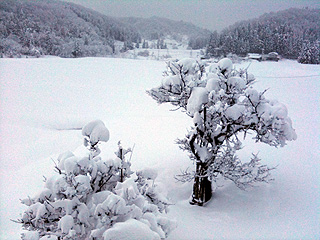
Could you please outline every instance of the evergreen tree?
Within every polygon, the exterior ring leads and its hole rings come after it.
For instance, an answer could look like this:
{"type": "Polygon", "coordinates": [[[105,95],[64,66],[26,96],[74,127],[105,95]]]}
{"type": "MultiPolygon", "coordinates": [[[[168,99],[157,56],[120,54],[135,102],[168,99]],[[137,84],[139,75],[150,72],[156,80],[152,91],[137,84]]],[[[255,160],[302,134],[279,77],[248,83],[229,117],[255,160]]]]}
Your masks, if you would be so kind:
{"type": "Polygon", "coordinates": [[[77,58],[80,57],[81,57],[82,53],[81,46],[80,48],[80,44],[77,40],[74,44],[74,50],[72,52],[73,57],[77,58]]]}
{"type": "Polygon", "coordinates": [[[142,48],[149,48],[148,44],[149,43],[145,41],[147,40],[144,40],[142,46],[142,48]]]}
{"type": "Polygon", "coordinates": [[[303,45],[303,47],[298,59],[299,64],[300,63],[307,64],[320,64],[320,41],[312,43],[308,42],[310,41],[305,41],[303,45]]]}
{"type": "Polygon", "coordinates": [[[160,49],[161,47],[161,43],[159,38],[157,41],[157,46],[156,44],[157,47],[155,48],[160,49]]]}
{"type": "Polygon", "coordinates": [[[217,50],[217,49],[220,45],[219,44],[219,36],[217,32],[218,31],[215,31],[211,34],[209,42],[206,49],[206,54],[210,56],[216,56],[218,55],[217,50]]]}

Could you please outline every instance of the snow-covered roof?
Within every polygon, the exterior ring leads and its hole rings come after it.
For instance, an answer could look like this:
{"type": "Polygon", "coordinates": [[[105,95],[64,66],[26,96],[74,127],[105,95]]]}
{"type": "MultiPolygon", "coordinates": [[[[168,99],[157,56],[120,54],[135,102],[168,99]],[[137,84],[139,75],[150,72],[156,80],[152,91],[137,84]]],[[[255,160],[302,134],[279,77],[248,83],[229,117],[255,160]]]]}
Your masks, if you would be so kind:
{"type": "Polygon", "coordinates": [[[248,53],[247,57],[248,55],[248,58],[255,59],[259,59],[263,57],[259,54],[255,53],[248,53]]]}

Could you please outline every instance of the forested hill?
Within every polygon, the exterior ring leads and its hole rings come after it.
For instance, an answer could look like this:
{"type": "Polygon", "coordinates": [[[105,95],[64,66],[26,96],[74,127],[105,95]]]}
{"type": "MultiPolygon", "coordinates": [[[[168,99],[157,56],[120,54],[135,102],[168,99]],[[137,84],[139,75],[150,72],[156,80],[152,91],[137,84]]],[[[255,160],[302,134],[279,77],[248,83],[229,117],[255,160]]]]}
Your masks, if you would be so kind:
{"type": "Polygon", "coordinates": [[[266,53],[275,51],[288,58],[297,58],[303,49],[308,44],[310,48],[319,46],[320,34],[320,9],[297,9],[294,8],[274,13],[265,14],[256,19],[239,22],[222,31],[221,34],[214,33],[211,38],[208,50],[209,53],[213,53],[216,47],[225,52],[230,52],[238,54],[245,54],[251,52],[256,53],[260,53],[263,51],[266,53]]]}
{"type": "Polygon", "coordinates": [[[193,48],[201,48],[205,47],[208,43],[210,37],[211,31],[196,26],[191,23],[189,23],[182,21],[176,21],[164,18],[154,16],[149,18],[139,18],[133,17],[123,18],[119,18],[120,21],[133,27],[140,33],[143,38],[150,40],[154,40],[169,36],[178,41],[181,41],[184,36],[187,36],[189,41],[189,46],[193,48]]]}
{"type": "Polygon", "coordinates": [[[162,39],[169,35],[177,40],[181,40],[183,35],[188,36],[190,40],[189,45],[194,48],[201,48],[206,46],[209,40],[210,32],[197,27],[189,23],[174,21],[162,18],[153,17],[148,19],[130,18],[119,18],[109,17],[97,12],[73,3],[59,1],[57,0],[39,0],[35,1],[25,0],[0,0],[0,56],[17,57],[21,55],[29,55],[33,56],[48,55],[53,55],[67,57],[104,56],[134,48],[132,47],[137,45],[132,43],[141,43],[142,37],[149,40],[156,39],[162,39]],[[118,41],[123,42],[121,45],[118,41]]]}
{"type": "Polygon", "coordinates": [[[115,51],[115,41],[130,42],[136,42],[141,40],[140,35],[131,27],[124,24],[114,19],[94,11],[75,4],[52,0],[33,1],[21,0],[0,0],[0,54],[8,56],[29,55],[55,55],[65,57],[92,56],[104,56],[110,54],[115,51]]]}

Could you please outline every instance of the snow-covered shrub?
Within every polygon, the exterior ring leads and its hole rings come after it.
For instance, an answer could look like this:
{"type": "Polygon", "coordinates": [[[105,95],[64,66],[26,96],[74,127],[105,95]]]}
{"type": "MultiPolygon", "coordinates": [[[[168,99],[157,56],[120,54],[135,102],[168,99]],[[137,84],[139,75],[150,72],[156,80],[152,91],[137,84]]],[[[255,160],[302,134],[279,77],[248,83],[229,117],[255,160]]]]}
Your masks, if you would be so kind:
{"type": "Polygon", "coordinates": [[[100,155],[99,143],[109,141],[109,132],[102,121],[96,120],[85,125],[82,130],[82,134],[85,138],[84,145],[89,151],[83,156],[75,156],[71,151],[61,154],[56,165],[56,174],[46,179],[44,188],[34,197],[21,200],[27,207],[18,221],[26,231],[22,235],[22,240],[43,240],[53,239],[58,240],[75,239],[79,240],[84,239],[100,240],[113,239],[164,239],[175,226],[175,222],[167,218],[164,214],[169,204],[168,200],[158,192],[155,183],[156,173],[149,169],[140,171],[132,178],[133,173],[130,169],[131,163],[126,159],[126,155],[130,153],[132,149],[124,149],[119,142],[115,158],[111,159],[102,159],[100,155]]]}
{"type": "Polygon", "coordinates": [[[217,177],[221,176],[232,181],[239,187],[243,189],[257,182],[269,182],[271,168],[260,164],[260,160],[255,154],[249,162],[242,163],[236,155],[236,151],[241,149],[240,132],[245,137],[250,133],[257,142],[262,142],[272,146],[284,146],[287,141],[295,140],[297,136],[292,126],[291,120],[288,116],[288,112],[285,106],[277,101],[266,99],[263,92],[259,92],[253,88],[254,76],[245,70],[234,70],[231,59],[225,58],[209,68],[209,72],[206,77],[202,68],[197,66],[193,60],[187,59],[168,63],[168,67],[161,85],[148,91],[149,95],[159,103],[170,103],[181,108],[193,119],[194,125],[184,139],[177,140],[180,147],[190,153],[190,157],[196,164],[195,172],[186,172],[178,177],[183,181],[194,180],[194,185],[191,203],[201,205],[211,199],[212,193],[212,183],[216,181],[217,177]]]}

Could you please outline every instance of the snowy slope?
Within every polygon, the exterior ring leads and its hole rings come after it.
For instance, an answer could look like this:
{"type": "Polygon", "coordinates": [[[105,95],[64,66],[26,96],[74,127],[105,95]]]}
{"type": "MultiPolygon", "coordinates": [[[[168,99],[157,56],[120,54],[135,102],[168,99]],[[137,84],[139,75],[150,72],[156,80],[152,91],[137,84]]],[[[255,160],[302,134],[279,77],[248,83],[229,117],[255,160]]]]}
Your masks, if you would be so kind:
{"type": "Polygon", "coordinates": [[[124,146],[131,147],[135,144],[132,160],[133,170],[151,166],[159,171],[159,179],[163,188],[175,204],[168,213],[178,221],[178,228],[170,235],[169,239],[244,239],[252,238],[269,239],[317,239],[320,235],[319,170],[319,125],[320,111],[319,106],[320,86],[319,77],[295,77],[316,75],[320,75],[320,67],[313,65],[301,65],[293,61],[267,62],[252,62],[249,72],[261,77],[255,86],[262,90],[268,87],[267,97],[277,99],[287,105],[292,120],[298,136],[297,141],[291,142],[284,148],[276,149],[247,141],[240,157],[249,157],[252,151],[259,154],[263,161],[271,166],[278,166],[274,173],[275,181],[268,185],[262,185],[244,192],[227,182],[221,182],[221,186],[216,192],[212,201],[203,208],[188,205],[192,184],[177,183],[172,177],[180,171],[192,166],[185,153],[181,152],[174,142],[177,137],[183,137],[192,121],[183,113],[168,111],[170,106],[158,106],[144,91],[160,84],[165,63],[160,61],[98,58],[72,59],[48,58],[46,59],[0,59],[1,107],[0,135],[1,186],[0,205],[0,239],[19,239],[20,226],[8,220],[18,218],[23,209],[18,199],[34,194],[42,188],[42,175],[50,176],[54,165],[53,161],[59,153],[69,150],[81,151],[82,138],[80,128],[90,120],[102,119],[110,131],[110,141],[100,147],[105,155],[112,155],[116,148],[118,140],[122,140],[124,146]],[[289,76],[293,78],[281,78],[289,76]]]}

